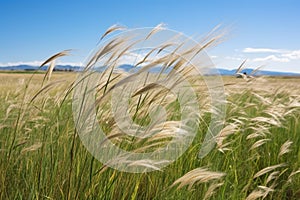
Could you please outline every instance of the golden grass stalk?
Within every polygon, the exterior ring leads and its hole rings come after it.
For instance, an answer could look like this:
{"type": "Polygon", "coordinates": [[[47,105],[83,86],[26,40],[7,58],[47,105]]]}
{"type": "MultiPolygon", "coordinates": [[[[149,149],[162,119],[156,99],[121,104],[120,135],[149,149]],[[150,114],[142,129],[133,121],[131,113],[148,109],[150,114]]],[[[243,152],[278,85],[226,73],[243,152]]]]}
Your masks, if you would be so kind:
{"type": "MultiPolygon", "coordinates": [[[[265,137],[268,133],[269,135],[271,134],[268,126],[267,126],[260,124],[253,124],[256,126],[250,126],[249,129],[254,130],[254,133],[261,135],[263,137],[265,137]]],[[[249,136],[251,139],[250,135],[249,136]]]]}
{"type": "Polygon", "coordinates": [[[109,135],[106,137],[105,138],[103,141],[101,141],[100,145],[102,145],[106,142],[112,140],[112,139],[121,137],[127,134],[121,133],[115,133],[110,135],[109,135]]]}
{"type": "Polygon", "coordinates": [[[25,148],[21,150],[21,154],[24,153],[28,152],[35,151],[42,147],[42,143],[41,142],[37,142],[39,143],[34,144],[31,146],[25,148]]]}
{"type": "Polygon", "coordinates": [[[246,137],[247,140],[259,137],[266,137],[266,134],[263,132],[255,132],[251,134],[246,137]]]}
{"type": "Polygon", "coordinates": [[[271,180],[276,179],[277,179],[280,172],[281,171],[275,171],[271,173],[268,177],[266,181],[266,184],[268,184],[271,180]]]}
{"type": "Polygon", "coordinates": [[[216,191],[216,189],[224,184],[224,182],[220,182],[222,183],[215,183],[210,185],[204,196],[203,200],[206,200],[210,198],[216,191]]]}
{"type": "Polygon", "coordinates": [[[188,189],[190,190],[194,184],[204,183],[208,182],[212,180],[216,180],[220,179],[227,174],[221,172],[217,172],[209,171],[208,169],[204,168],[198,168],[189,172],[180,178],[175,181],[171,186],[172,187],[179,183],[179,187],[178,185],[177,189],[183,188],[181,187],[188,185],[188,189]]]}
{"type": "Polygon", "coordinates": [[[280,150],[278,156],[279,157],[291,151],[290,146],[294,143],[292,141],[288,140],[280,147],[280,150]]]}
{"type": "Polygon", "coordinates": [[[272,105],[272,103],[270,99],[270,98],[262,96],[255,92],[252,92],[251,95],[253,95],[258,98],[263,105],[272,105]]]}
{"type": "Polygon", "coordinates": [[[32,103],[41,93],[46,92],[50,90],[55,86],[60,83],[65,82],[64,80],[57,80],[59,81],[52,82],[48,84],[43,87],[31,98],[30,103],[32,103]]]}
{"type": "Polygon", "coordinates": [[[123,30],[127,28],[125,27],[120,25],[114,24],[116,25],[113,25],[107,29],[105,33],[101,36],[100,41],[106,36],[111,33],[118,30],[123,30]]]}
{"type": "Polygon", "coordinates": [[[288,178],[288,182],[291,182],[292,181],[292,177],[297,174],[300,173],[300,167],[298,170],[291,173],[288,178]]]}
{"type": "Polygon", "coordinates": [[[217,136],[216,139],[217,145],[219,149],[222,149],[223,145],[223,141],[230,135],[234,134],[237,130],[237,125],[236,125],[232,123],[223,128],[217,136]]]}
{"type": "Polygon", "coordinates": [[[263,200],[270,192],[274,192],[275,183],[274,185],[273,183],[270,187],[262,186],[258,186],[258,188],[263,190],[264,192],[263,200]]]}
{"type": "Polygon", "coordinates": [[[246,62],[248,60],[246,59],[245,59],[238,68],[235,73],[235,74],[239,73],[242,69],[242,68],[246,62]]]}
{"type": "Polygon", "coordinates": [[[252,71],[251,71],[250,75],[252,75],[252,76],[257,72],[263,67],[265,66],[264,65],[257,67],[257,68],[252,71]]]}
{"type": "Polygon", "coordinates": [[[269,193],[274,192],[274,188],[275,186],[274,184],[270,187],[262,186],[258,186],[259,189],[258,190],[254,190],[254,191],[250,193],[246,199],[247,200],[254,200],[259,198],[263,199],[266,198],[269,193]]]}
{"type": "Polygon", "coordinates": [[[262,117],[256,117],[250,120],[255,122],[262,123],[273,125],[278,127],[282,126],[281,125],[280,121],[276,121],[276,120],[272,118],[262,117]]]}
{"type": "Polygon", "coordinates": [[[129,161],[131,162],[127,165],[132,167],[136,166],[138,167],[140,166],[155,170],[161,171],[161,168],[159,166],[164,163],[168,163],[171,161],[167,160],[155,161],[154,160],[144,159],[145,160],[129,161]]]}
{"type": "Polygon", "coordinates": [[[261,146],[266,143],[266,142],[272,140],[270,139],[262,139],[256,142],[251,146],[250,150],[252,150],[261,146]]]}
{"type": "MultiPolygon", "coordinates": [[[[227,39],[226,37],[228,34],[228,29],[223,29],[225,28],[221,27],[221,24],[220,24],[216,26],[203,38],[197,39],[195,40],[199,41],[200,46],[205,47],[206,49],[214,47],[223,42],[227,39]]],[[[197,50],[193,49],[194,51],[197,52],[197,50]]],[[[199,50],[198,53],[201,51],[203,50],[199,50]]]]}
{"type": "Polygon", "coordinates": [[[149,39],[150,37],[156,33],[161,30],[164,30],[165,28],[165,24],[163,23],[161,23],[159,24],[151,30],[149,34],[146,36],[145,40],[149,39]]]}
{"type": "Polygon", "coordinates": [[[71,50],[72,49],[67,49],[69,50],[65,50],[58,53],[52,56],[42,63],[40,66],[41,67],[60,57],[64,56],[69,55],[69,54],[71,50]]]}
{"type": "Polygon", "coordinates": [[[126,39],[121,38],[115,38],[102,48],[101,48],[90,58],[85,67],[85,69],[86,71],[90,69],[100,58],[106,55],[111,52],[117,51],[119,47],[125,43],[126,41],[126,39]]]}
{"type": "Polygon", "coordinates": [[[45,77],[47,77],[48,82],[49,81],[51,77],[53,70],[55,66],[55,60],[51,61],[51,62],[46,72],[45,77]]]}
{"type": "Polygon", "coordinates": [[[278,168],[286,166],[286,164],[284,163],[280,163],[282,164],[279,164],[267,167],[261,170],[254,175],[253,179],[254,179],[263,175],[278,168]]]}
{"type": "Polygon", "coordinates": [[[147,142],[151,142],[157,140],[169,138],[179,136],[176,134],[180,129],[178,128],[182,128],[181,126],[181,122],[179,121],[170,121],[160,122],[160,119],[158,119],[152,125],[148,126],[146,130],[145,131],[145,137],[147,137],[147,142]]]}
{"type": "Polygon", "coordinates": [[[140,153],[145,152],[151,148],[155,147],[157,148],[161,146],[166,145],[166,142],[168,145],[168,142],[162,141],[160,142],[158,142],[147,145],[142,146],[142,147],[135,150],[133,151],[136,153],[140,153]]]}
{"type": "Polygon", "coordinates": [[[71,50],[72,49],[67,49],[69,50],[65,50],[58,53],[54,55],[49,58],[39,66],[41,67],[47,64],[48,63],[50,63],[50,65],[47,70],[42,83],[44,83],[45,80],[48,76],[48,80],[50,79],[52,72],[55,66],[55,61],[57,58],[69,55],[69,54],[71,50]]]}
{"type": "Polygon", "coordinates": [[[260,198],[264,196],[264,192],[261,190],[255,190],[253,191],[249,194],[245,200],[255,200],[260,198]]]}

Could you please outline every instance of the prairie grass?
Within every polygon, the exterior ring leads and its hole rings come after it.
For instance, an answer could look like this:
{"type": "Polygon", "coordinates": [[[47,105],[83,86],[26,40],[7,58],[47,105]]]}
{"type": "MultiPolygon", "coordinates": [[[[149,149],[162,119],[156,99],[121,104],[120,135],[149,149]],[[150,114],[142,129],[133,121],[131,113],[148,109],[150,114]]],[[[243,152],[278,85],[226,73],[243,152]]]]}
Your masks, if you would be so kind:
{"type": "MultiPolygon", "coordinates": [[[[300,167],[299,136],[300,99],[298,85],[300,80],[270,78],[258,79],[250,83],[243,80],[227,77],[223,78],[225,83],[234,83],[225,87],[227,98],[227,112],[225,126],[217,137],[217,146],[203,160],[197,157],[200,146],[208,125],[200,121],[197,135],[192,144],[180,158],[162,170],[145,173],[135,174],[118,171],[105,166],[95,159],[83,146],[76,132],[72,116],[71,95],[63,97],[77,75],[73,73],[53,73],[51,81],[45,84],[54,84],[48,91],[41,91],[44,74],[35,74],[29,85],[24,84],[30,79],[31,74],[5,74],[1,73],[1,89],[0,97],[2,102],[0,116],[1,123],[0,130],[0,199],[7,199],[256,199],[260,198],[271,199],[295,199],[299,198],[300,180],[299,171],[300,167]],[[40,94],[32,101],[36,93],[40,94]],[[58,80],[65,80],[55,84],[58,80]]],[[[112,130],[114,121],[108,114],[99,121],[107,132],[115,133],[108,138],[122,146],[139,152],[153,148],[157,145],[165,145],[165,138],[172,137],[172,122],[169,128],[162,132],[156,134],[148,141],[138,140],[135,147],[128,146],[131,139],[112,130]]],[[[199,96],[199,104],[203,109],[202,121],[209,121],[209,109],[205,107],[208,102],[204,96],[199,96]]],[[[173,103],[169,110],[175,118],[179,109],[173,103]]],[[[130,163],[144,165],[151,164],[145,161],[141,163],[130,163]]],[[[142,109],[139,114],[146,114],[142,109]]]]}
{"type": "MultiPolygon", "coordinates": [[[[171,40],[154,48],[141,60],[137,60],[136,66],[143,65],[136,73],[115,72],[117,60],[128,53],[135,43],[130,43],[130,36],[112,39],[91,55],[82,74],[53,72],[56,58],[67,55],[69,50],[63,51],[51,57],[42,64],[50,63],[46,74],[11,74],[1,73],[0,111],[0,199],[234,199],[300,199],[300,154],[299,149],[300,131],[300,79],[294,77],[288,79],[265,77],[238,79],[231,77],[223,77],[226,99],[222,100],[226,105],[225,119],[213,117],[225,111],[222,106],[211,105],[218,102],[209,96],[218,89],[209,91],[206,80],[215,80],[217,76],[208,76],[204,78],[195,74],[195,70],[189,62],[206,48],[213,46],[221,41],[222,37],[213,33],[202,41],[202,45],[194,45],[184,51],[180,49],[184,44],[174,44],[171,40]],[[96,122],[104,132],[106,137],[96,137],[88,141],[95,145],[88,151],[81,133],[92,135],[96,122]],[[138,159],[125,152],[114,157],[111,146],[137,154],[151,156],[138,159]],[[83,87],[83,93],[76,93],[79,84],[95,80],[95,76],[99,82],[91,88],[83,87]],[[90,71],[98,61],[104,59],[103,66],[107,66],[103,72],[90,71]],[[162,148],[171,150],[180,156],[172,162],[174,154],[154,154],[162,148]],[[196,96],[180,92],[176,87],[180,85],[185,93],[192,84],[196,96]],[[135,174],[113,169],[119,166],[129,169],[138,169],[135,174]],[[163,66],[162,71],[155,74],[146,71],[158,65],[163,66]],[[107,159],[102,164],[90,152],[95,153],[100,147],[103,151],[95,156],[107,159]],[[134,80],[140,81],[138,87],[133,89],[127,85],[134,80]],[[183,154],[177,153],[186,142],[191,143],[183,154]],[[211,133],[213,129],[218,130],[217,135],[210,134],[208,138],[206,133],[211,133]],[[93,100],[93,109],[84,103],[93,100]],[[173,49],[165,54],[160,53],[176,45],[173,49]],[[214,127],[210,127],[210,119],[215,119],[214,127]],[[206,152],[199,151],[203,143],[206,152]],[[83,105],[77,110],[73,105],[83,105]],[[196,134],[195,139],[190,136],[191,132],[196,134]],[[162,55],[153,58],[153,53],[162,55]],[[162,72],[172,67],[168,73],[162,72]]],[[[142,41],[148,40],[163,29],[163,25],[158,25],[142,41]]],[[[104,33],[100,40],[113,32],[125,27],[113,26],[104,33]]]]}

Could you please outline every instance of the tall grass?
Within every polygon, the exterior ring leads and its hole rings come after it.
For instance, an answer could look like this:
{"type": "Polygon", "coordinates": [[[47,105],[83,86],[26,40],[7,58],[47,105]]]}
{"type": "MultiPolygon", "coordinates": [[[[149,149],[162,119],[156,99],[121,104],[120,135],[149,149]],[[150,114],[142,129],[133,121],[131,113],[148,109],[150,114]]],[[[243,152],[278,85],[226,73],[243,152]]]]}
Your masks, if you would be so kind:
{"type": "MultiPolygon", "coordinates": [[[[24,94],[22,90],[16,91],[9,89],[1,93],[1,113],[0,142],[1,146],[0,179],[0,192],[1,199],[96,199],[200,199],[208,196],[212,199],[251,199],[258,197],[265,197],[269,199],[296,199],[299,194],[300,179],[299,174],[299,132],[300,128],[299,119],[299,96],[295,90],[290,88],[281,88],[277,90],[259,91],[264,86],[264,82],[251,85],[228,86],[226,125],[217,138],[217,147],[203,159],[198,159],[197,155],[207,127],[204,123],[200,123],[197,135],[193,143],[179,159],[161,171],[137,174],[132,174],[118,171],[104,166],[92,157],[82,145],[76,133],[72,116],[71,100],[69,96],[61,105],[62,93],[68,84],[41,94],[29,105],[34,92],[39,92],[40,84],[31,86],[31,90],[24,94]],[[209,171],[204,171],[208,177],[207,181],[202,181],[201,174],[204,168],[209,171]],[[215,173],[222,173],[223,176],[213,179],[215,173]],[[188,177],[194,172],[193,178],[188,177]]],[[[100,122],[108,132],[111,128],[112,119],[108,116],[100,122]]],[[[274,88],[281,85],[278,80],[270,78],[266,81],[275,81],[274,88]]],[[[209,120],[209,114],[204,113],[203,120],[209,120]]],[[[117,137],[111,139],[117,143],[123,141],[117,137]]],[[[178,112],[178,108],[171,107],[174,114],[178,112]]],[[[17,90],[21,85],[15,84],[13,89],[17,90]]],[[[5,77],[8,82],[14,77],[5,77]]],[[[237,80],[229,78],[230,83],[237,80]]],[[[36,75],[42,80],[42,75],[36,75]]]]}
{"type": "MultiPolygon", "coordinates": [[[[200,109],[197,133],[192,143],[182,156],[166,167],[161,169],[159,164],[145,160],[128,163],[126,158],[118,160],[132,166],[142,166],[160,170],[136,174],[119,171],[109,167],[105,163],[101,163],[90,154],[83,145],[78,135],[78,131],[72,117],[72,90],[76,85],[74,73],[53,73],[51,78],[42,84],[46,77],[42,74],[36,74],[32,77],[28,74],[21,76],[0,74],[2,80],[0,97],[1,101],[0,111],[0,199],[260,199],[297,199],[300,195],[300,156],[299,149],[300,137],[299,133],[300,99],[298,85],[300,80],[295,79],[293,84],[288,84],[289,80],[281,80],[274,78],[259,78],[248,81],[232,78],[225,78],[225,86],[227,111],[224,127],[216,137],[216,145],[208,155],[200,159],[198,153],[208,128],[212,113],[208,92],[203,79],[198,76],[192,76],[183,63],[173,61],[189,81],[191,79],[198,94],[197,99],[200,109]]],[[[167,80],[169,75],[159,74],[159,78],[148,73],[144,78],[144,85],[133,94],[130,102],[129,113],[135,123],[141,126],[151,127],[144,132],[149,138],[138,138],[122,133],[118,127],[108,103],[111,98],[111,93],[120,81],[124,81],[123,74],[115,74],[109,67],[101,76],[97,89],[97,93],[98,122],[110,141],[121,148],[135,152],[149,152],[166,145],[175,137],[180,119],[181,108],[177,98],[152,80],[167,80]],[[151,125],[151,114],[164,116],[162,112],[149,106],[154,102],[165,107],[167,123],[156,122],[151,125]]],[[[87,69],[102,55],[97,51],[88,64],[87,69]]],[[[121,27],[112,27],[105,35],[121,27]]],[[[105,146],[107,141],[103,140],[100,144],[105,146]]],[[[125,78],[131,76],[125,73],[125,78]]]]}

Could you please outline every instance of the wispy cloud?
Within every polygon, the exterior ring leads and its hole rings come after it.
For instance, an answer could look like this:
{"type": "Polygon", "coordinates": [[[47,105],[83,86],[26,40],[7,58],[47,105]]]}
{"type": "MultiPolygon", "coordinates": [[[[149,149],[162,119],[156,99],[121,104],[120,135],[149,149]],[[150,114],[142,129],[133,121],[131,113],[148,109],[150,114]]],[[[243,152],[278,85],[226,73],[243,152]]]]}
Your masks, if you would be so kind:
{"type": "Polygon", "coordinates": [[[268,56],[259,58],[255,58],[251,60],[254,62],[264,62],[268,61],[279,62],[290,62],[290,59],[289,59],[285,57],[278,57],[274,55],[270,55],[268,56]]]}
{"type": "Polygon", "coordinates": [[[291,51],[287,53],[281,55],[284,57],[291,59],[300,59],[300,50],[294,50],[296,51],[291,51]]]}
{"type": "Polygon", "coordinates": [[[225,59],[230,60],[238,61],[242,61],[243,59],[244,58],[238,57],[226,56],[225,59]]]}
{"type": "Polygon", "coordinates": [[[241,51],[245,53],[283,53],[287,51],[285,50],[279,49],[263,48],[245,48],[241,51]]]}
{"type": "Polygon", "coordinates": [[[259,54],[263,53],[265,54],[269,54],[269,55],[264,57],[260,57],[252,58],[251,61],[256,62],[265,62],[267,61],[285,63],[289,62],[292,60],[300,60],[300,50],[293,50],[281,49],[263,48],[245,48],[241,51],[245,53],[259,54]]]}

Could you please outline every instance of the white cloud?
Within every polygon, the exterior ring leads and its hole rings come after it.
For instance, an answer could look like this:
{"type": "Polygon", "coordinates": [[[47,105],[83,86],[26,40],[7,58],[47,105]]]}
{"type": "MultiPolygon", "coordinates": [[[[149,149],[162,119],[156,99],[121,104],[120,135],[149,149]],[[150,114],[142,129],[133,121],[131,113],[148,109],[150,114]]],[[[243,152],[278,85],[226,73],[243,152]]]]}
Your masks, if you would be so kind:
{"type": "Polygon", "coordinates": [[[244,59],[241,59],[243,58],[237,57],[226,56],[225,59],[230,60],[240,61],[244,59]]]}
{"type": "Polygon", "coordinates": [[[39,66],[42,64],[42,61],[35,61],[25,62],[19,61],[21,62],[12,62],[4,63],[0,63],[0,67],[11,66],[24,65],[39,66]]]}
{"type": "Polygon", "coordinates": [[[287,63],[293,60],[300,60],[300,50],[291,50],[281,49],[263,48],[244,48],[242,51],[245,53],[253,53],[253,55],[258,55],[256,54],[264,53],[269,54],[268,56],[264,57],[258,57],[251,59],[251,61],[256,62],[270,62],[287,63]]]}
{"type": "Polygon", "coordinates": [[[256,58],[252,59],[253,62],[264,62],[268,61],[279,62],[290,62],[290,59],[289,59],[285,57],[278,57],[274,55],[270,55],[266,57],[256,58]]]}
{"type": "MultiPolygon", "coordinates": [[[[20,61],[18,62],[14,62],[0,63],[0,67],[12,66],[25,65],[35,66],[39,66],[45,61],[32,61],[26,62],[20,61]]],[[[65,65],[78,66],[82,66],[82,63],[81,62],[75,63],[77,62],[57,62],[56,65],[65,65]]]]}
{"type": "Polygon", "coordinates": [[[291,59],[300,59],[300,50],[294,50],[296,51],[291,51],[287,53],[281,55],[284,57],[291,59]]]}
{"type": "Polygon", "coordinates": [[[262,48],[244,48],[242,52],[247,53],[282,53],[287,51],[280,49],[262,48]]]}
{"type": "MultiPolygon", "coordinates": [[[[290,50],[280,49],[262,48],[244,48],[242,51],[242,52],[247,53],[270,53],[277,54],[278,58],[284,61],[284,60],[286,61],[287,60],[282,58],[295,59],[300,59],[300,50],[290,50]]],[[[276,60],[279,60],[275,58],[273,58],[276,60]]],[[[271,59],[273,59],[272,57],[271,59]]]]}

